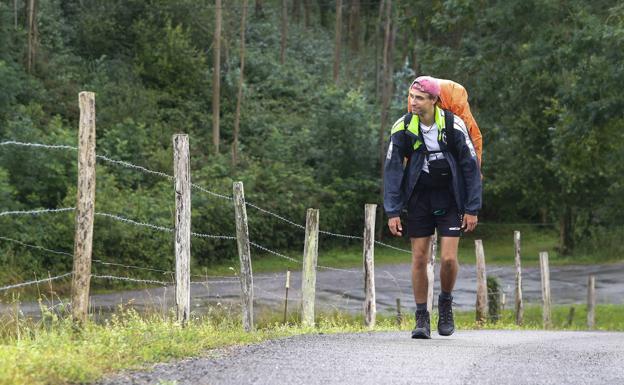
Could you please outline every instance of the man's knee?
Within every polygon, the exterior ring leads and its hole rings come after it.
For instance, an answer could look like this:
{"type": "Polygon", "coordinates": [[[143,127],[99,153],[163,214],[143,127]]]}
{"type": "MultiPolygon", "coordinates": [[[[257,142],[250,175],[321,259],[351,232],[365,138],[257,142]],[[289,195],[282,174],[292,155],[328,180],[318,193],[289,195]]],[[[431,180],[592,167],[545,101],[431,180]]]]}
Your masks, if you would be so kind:
{"type": "Polygon", "coordinates": [[[412,256],[412,267],[417,270],[421,270],[426,269],[427,263],[427,257],[426,253],[413,253],[412,256]]]}
{"type": "Polygon", "coordinates": [[[440,265],[441,269],[445,269],[454,268],[457,264],[457,256],[455,255],[442,255],[440,261],[440,265]]]}

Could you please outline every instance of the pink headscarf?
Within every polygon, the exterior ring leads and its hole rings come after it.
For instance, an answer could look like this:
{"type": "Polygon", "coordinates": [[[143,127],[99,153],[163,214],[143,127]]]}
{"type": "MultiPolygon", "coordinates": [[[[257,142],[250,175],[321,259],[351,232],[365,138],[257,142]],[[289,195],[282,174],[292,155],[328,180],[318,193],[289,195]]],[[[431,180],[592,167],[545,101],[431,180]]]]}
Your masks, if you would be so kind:
{"type": "Polygon", "coordinates": [[[420,76],[415,79],[410,88],[418,91],[427,93],[433,96],[438,97],[440,96],[440,86],[438,82],[435,78],[428,76],[420,76]]]}

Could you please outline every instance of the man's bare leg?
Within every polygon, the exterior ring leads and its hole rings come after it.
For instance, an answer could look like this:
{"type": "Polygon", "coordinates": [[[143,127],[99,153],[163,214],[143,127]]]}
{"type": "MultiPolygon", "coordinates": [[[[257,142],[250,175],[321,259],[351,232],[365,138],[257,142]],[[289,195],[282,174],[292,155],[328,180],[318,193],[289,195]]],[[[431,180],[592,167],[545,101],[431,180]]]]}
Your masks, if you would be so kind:
{"type": "Polygon", "coordinates": [[[440,269],[441,293],[438,302],[438,334],[445,336],[453,334],[455,330],[452,309],[452,297],[451,293],[454,287],[458,270],[457,253],[458,251],[459,237],[441,237],[441,250],[440,269]]]}
{"type": "Polygon", "coordinates": [[[416,304],[427,303],[427,297],[428,281],[427,276],[428,250],[430,247],[430,237],[423,237],[419,238],[410,238],[412,251],[412,266],[411,273],[414,298],[416,304]]]}
{"type": "Polygon", "coordinates": [[[441,248],[440,271],[441,290],[445,292],[450,293],[453,289],[455,284],[459,266],[457,260],[459,237],[441,237],[441,248]]]}
{"type": "Polygon", "coordinates": [[[430,241],[431,237],[421,237],[419,238],[411,238],[412,254],[412,280],[414,297],[416,304],[416,325],[412,333],[412,338],[421,339],[430,339],[430,317],[426,307],[428,287],[427,271],[428,253],[427,251],[430,247],[430,241]]]}

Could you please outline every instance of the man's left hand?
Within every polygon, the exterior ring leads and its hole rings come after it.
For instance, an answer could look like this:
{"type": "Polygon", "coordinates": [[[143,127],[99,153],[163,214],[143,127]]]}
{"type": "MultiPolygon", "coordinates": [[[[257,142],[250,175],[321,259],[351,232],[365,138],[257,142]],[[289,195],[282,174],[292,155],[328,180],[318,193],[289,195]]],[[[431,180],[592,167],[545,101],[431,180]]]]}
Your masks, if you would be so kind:
{"type": "Polygon", "coordinates": [[[464,232],[469,232],[473,231],[476,227],[478,222],[478,218],[476,215],[464,214],[462,224],[462,228],[466,231],[464,232]]]}

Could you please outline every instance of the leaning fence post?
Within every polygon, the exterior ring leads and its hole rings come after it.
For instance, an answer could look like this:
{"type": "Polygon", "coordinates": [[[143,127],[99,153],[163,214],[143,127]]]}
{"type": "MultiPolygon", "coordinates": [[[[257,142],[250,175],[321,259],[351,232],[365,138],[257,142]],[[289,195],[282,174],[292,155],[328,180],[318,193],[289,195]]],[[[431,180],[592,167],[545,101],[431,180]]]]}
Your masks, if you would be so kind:
{"type": "Polygon", "coordinates": [[[593,274],[588,277],[588,294],[587,317],[587,327],[591,330],[595,328],[595,308],[596,302],[595,281],[595,277],[593,274]]]}
{"type": "Polygon", "coordinates": [[[248,332],[254,330],[253,313],[253,280],[249,241],[249,236],[243,184],[242,182],[234,182],[233,186],[235,213],[237,242],[240,261],[240,274],[242,307],[243,327],[248,332]]]}
{"type": "Polygon", "coordinates": [[[175,292],[176,302],[176,314],[178,322],[184,325],[188,322],[190,314],[190,259],[191,227],[191,205],[189,147],[189,142],[188,135],[182,134],[173,135],[174,163],[175,195],[175,230],[176,288],[175,292]]]}
{"type": "Polygon", "coordinates": [[[521,264],[521,257],[520,253],[521,249],[521,233],[518,231],[514,231],[515,260],[515,267],[516,271],[515,280],[515,317],[517,325],[523,325],[523,310],[522,287],[521,264]]]}
{"type": "Polygon", "coordinates": [[[302,324],[305,326],[314,326],[315,322],[315,300],[316,272],[318,256],[319,213],[319,209],[307,209],[304,251],[302,278],[302,324]]]}
{"type": "Polygon", "coordinates": [[[477,281],[476,315],[476,322],[482,323],[486,321],[488,316],[488,305],[487,288],[486,273],[485,258],[482,240],[475,240],[476,265],[477,281]]]}
{"type": "Polygon", "coordinates": [[[437,247],[437,228],[431,237],[430,256],[428,261],[427,270],[428,287],[427,300],[427,309],[431,315],[433,306],[433,292],[435,276],[434,270],[437,247]]]}
{"type": "Polygon", "coordinates": [[[540,252],[539,256],[540,260],[541,276],[542,296],[543,300],[543,324],[544,328],[550,328],[552,324],[551,319],[551,306],[549,265],[547,252],[540,252]]]}
{"type": "Polygon", "coordinates": [[[376,299],[375,292],[374,269],[374,242],[375,228],[376,212],[377,204],[365,204],[365,211],[364,242],[363,260],[364,264],[364,282],[365,294],[364,309],[365,325],[370,328],[375,327],[376,317],[376,299]]]}
{"type": "Polygon", "coordinates": [[[79,131],[78,173],[77,196],[77,201],[75,217],[75,228],[74,251],[72,287],[72,317],[74,321],[82,323],[87,320],[90,282],[95,199],[96,185],[96,157],[95,94],[91,92],[80,92],[79,97],[79,106],[80,110],[79,131]]]}

